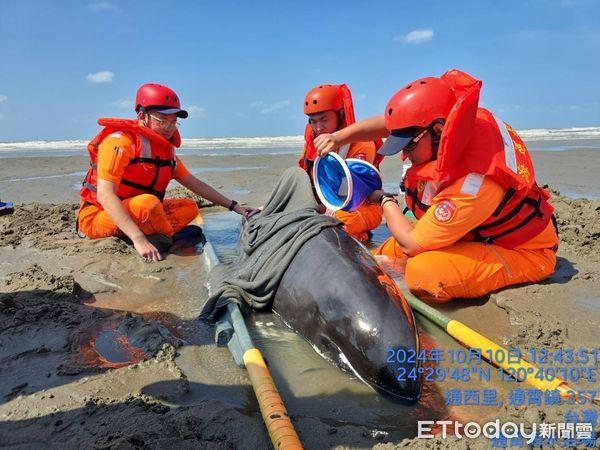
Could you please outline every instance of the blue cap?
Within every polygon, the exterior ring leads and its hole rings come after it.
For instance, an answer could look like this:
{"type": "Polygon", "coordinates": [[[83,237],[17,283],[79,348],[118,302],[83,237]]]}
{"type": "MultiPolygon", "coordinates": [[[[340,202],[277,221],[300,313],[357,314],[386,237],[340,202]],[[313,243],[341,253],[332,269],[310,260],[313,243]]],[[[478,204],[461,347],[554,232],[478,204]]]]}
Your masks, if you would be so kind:
{"type": "Polygon", "coordinates": [[[378,149],[377,153],[381,155],[387,156],[394,155],[400,152],[416,135],[415,128],[405,128],[407,129],[396,130],[391,132],[390,136],[386,139],[385,143],[378,149]]]}

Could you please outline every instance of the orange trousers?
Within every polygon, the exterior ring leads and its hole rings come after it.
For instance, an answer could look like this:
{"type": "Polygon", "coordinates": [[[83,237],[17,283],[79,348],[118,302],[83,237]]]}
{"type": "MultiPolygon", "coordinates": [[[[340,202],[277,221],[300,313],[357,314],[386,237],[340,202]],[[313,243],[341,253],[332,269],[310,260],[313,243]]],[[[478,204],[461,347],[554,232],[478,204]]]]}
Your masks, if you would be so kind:
{"type": "MultiPolygon", "coordinates": [[[[551,249],[507,249],[496,245],[477,242],[460,241],[448,247],[423,252],[406,260],[405,281],[408,289],[415,295],[423,299],[435,302],[443,302],[456,298],[473,298],[482,296],[501,288],[519,283],[538,282],[545,279],[554,272],[556,261],[556,253],[551,249]]],[[[385,255],[393,259],[406,258],[395,239],[391,237],[372,253],[379,255],[385,255]]]]}
{"type": "Polygon", "coordinates": [[[383,213],[380,204],[365,202],[356,211],[350,212],[339,210],[335,212],[335,217],[344,222],[344,230],[361,242],[367,242],[369,239],[367,232],[376,228],[381,223],[383,213]]]}
{"type": "MultiPolygon", "coordinates": [[[[170,237],[187,225],[198,215],[198,207],[195,201],[188,199],[166,199],[161,202],[156,196],[149,194],[142,194],[122,201],[123,206],[143,233],[147,235],[154,234],[163,234],[170,237]]],[[[107,212],[95,205],[90,205],[80,208],[78,216],[78,229],[91,239],[113,236],[123,236],[121,230],[116,226],[107,212]]]]}

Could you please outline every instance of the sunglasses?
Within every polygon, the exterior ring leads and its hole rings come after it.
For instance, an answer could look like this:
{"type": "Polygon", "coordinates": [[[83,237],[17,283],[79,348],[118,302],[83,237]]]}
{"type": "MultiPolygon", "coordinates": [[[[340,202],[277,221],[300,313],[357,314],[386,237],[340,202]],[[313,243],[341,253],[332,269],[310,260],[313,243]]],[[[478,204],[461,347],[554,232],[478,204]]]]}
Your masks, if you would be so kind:
{"type": "Polygon", "coordinates": [[[421,139],[428,133],[429,130],[430,129],[426,128],[414,136],[402,149],[405,153],[409,153],[413,151],[416,147],[421,139]]]}
{"type": "Polygon", "coordinates": [[[168,121],[151,114],[148,115],[155,121],[155,122],[158,127],[166,129],[175,128],[179,128],[180,124],[179,122],[175,121],[168,121]]]}

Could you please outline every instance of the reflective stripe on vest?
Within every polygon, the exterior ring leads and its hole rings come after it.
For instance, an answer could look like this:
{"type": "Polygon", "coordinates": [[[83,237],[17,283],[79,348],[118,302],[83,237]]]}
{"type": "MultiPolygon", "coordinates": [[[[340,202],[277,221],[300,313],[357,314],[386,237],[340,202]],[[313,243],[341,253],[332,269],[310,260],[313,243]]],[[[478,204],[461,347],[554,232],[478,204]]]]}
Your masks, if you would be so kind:
{"type": "Polygon", "coordinates": [[[350,148],[350,144],[347,144],[339,148],[338,154],[344,159],[346,159],[350,148]]]}
{"type": "Polygon", "coordinates": [[[503,121],[499,120],[495,115],[492,115],[499,129],[502,139],[504,147],[504,153],[506,166],[515,173],[517,173],[517,165],[515,153],[515,148],[514,143],[503,121]]]}
{"type": "Polygon", "coordinates": [[[140,135],[141,147],[141,157],[144,158],[152,158],[151,144],[148,138],[142,135],[141,137],[140,135]]]}

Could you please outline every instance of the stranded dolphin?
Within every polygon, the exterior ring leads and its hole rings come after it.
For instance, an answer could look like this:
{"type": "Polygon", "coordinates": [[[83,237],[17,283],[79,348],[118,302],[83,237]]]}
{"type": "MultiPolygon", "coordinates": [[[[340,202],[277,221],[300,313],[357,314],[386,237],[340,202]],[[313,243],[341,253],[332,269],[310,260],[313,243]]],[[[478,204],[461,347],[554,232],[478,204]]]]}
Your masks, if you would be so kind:
{"type": "Polygon", "coordinates": [[[350,371],[376,389],[409,400],[417,400],[421,386],[421,378],[416,356],[419,351],[419,341],[412,312],[396,285],[379,267],[368,250],[340,229],[341,222],[331,217],[319,214],[308,175],[298,167],[285,170],[271,197],[258,217],[252,218],[243,225],[240,236],[239,257],[229,263],[216,266],[209,275],[210,295],[203,308],[201,318],[215,321],[221,317],[228,303],[234,302],[258,310],[273,309],[287,325],[310,342],[317,351],[340,367],[350,371]]]}
{"type": "Polygon", "coordinates": [[[379,391],[410,400],[416,400],[420,394],[421,380],[416,360],[419,350],[419,341],[412,312],[406,301],[393,281],[378,265],[366,249],[342,230],[338,228],[327,228],[305,243],[296,255],[281,280],[271,308],[289,327],[302,336],[321,354],[343,369],[348,370],[379,391]]]}

